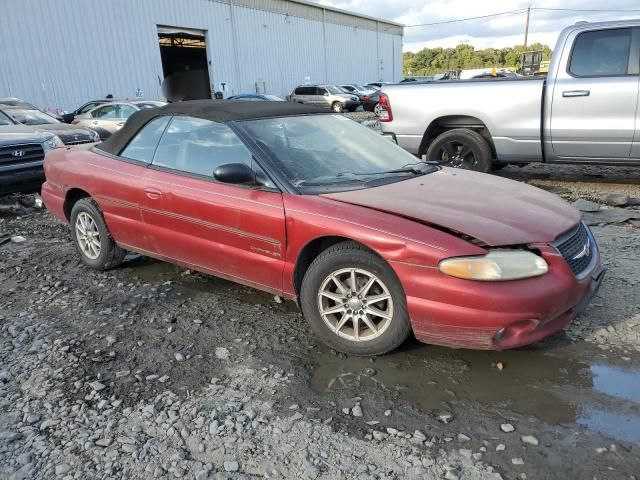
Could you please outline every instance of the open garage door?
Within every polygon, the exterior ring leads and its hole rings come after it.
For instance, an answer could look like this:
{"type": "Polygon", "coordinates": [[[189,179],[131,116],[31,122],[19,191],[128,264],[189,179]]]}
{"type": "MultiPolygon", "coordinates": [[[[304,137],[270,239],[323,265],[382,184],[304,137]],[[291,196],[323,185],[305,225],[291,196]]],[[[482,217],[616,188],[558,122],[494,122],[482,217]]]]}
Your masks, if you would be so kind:
{"type": "Polygon", "coordinates": [[[210,87],[205,31],[172,27],[158,26],[158,35],[164,78],[162,90],[169,101],[204,99],[212,98],[210,87]]]}

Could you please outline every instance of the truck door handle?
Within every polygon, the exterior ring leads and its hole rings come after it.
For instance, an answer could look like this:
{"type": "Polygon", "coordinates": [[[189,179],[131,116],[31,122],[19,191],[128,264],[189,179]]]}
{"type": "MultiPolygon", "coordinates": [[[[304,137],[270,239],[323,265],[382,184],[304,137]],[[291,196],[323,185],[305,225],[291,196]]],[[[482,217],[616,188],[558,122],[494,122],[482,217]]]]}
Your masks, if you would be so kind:
{"type": "Polygon", "coordinates": [[[147,197],[151,199],[160,199],[162,195],[162,192],[158,190],[151,188],[145,188],[144,191],[147,197]]]}
{"type": "Polygon", "coordinates": [[[575,90],[573,91],[563,91],[562,94],[563,97],[580,97],[587,96],[591,95],[589,90],[575,90]]]}

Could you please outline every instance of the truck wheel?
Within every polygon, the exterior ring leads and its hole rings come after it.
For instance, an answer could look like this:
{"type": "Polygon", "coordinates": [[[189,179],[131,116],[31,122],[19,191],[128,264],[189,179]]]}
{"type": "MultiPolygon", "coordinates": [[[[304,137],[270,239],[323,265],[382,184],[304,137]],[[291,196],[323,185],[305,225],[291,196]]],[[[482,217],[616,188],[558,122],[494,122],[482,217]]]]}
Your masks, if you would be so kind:
{"type": "Polygon", "coordinates": [[[341,102],[334,102],[331,107],[334,112],[338,113],[342,113],[343,111],[343,106],[341,102]]]}
{"type": "Polygon", "coordinates": [[[304,276],[300,292],[300,303],[305,317],[318,337],[333,349],[352,355],[380,355],[399,347],[411,333],[411,326],[406,303],[406,296],[396,275],[386,262],[358,243],[347,241],[332,246],[319,255],[310,266],[304,276]]]}
{"type": "Polygon", "coordinates": [[[466,169],[485,173],[491,171],[492,161],[492,153],[490,148],[486,141],[480,134],[473,130],[462,128],[457,128],[445,132],[439,135],[429,146],[427,150],[426,157],[427,161],[434,161],[444,166],[466,169]]]}
{"type": "Polygon", "coordinates": [[[127,252],[116,244],[109,232],[102,213],[96,202],[90,198],[82,198],[74,204],[71,212],[70,219],[72,238],[83,263],[92,268],[99,270],[105,270],[116,267],[121,264],[127,252]]]}

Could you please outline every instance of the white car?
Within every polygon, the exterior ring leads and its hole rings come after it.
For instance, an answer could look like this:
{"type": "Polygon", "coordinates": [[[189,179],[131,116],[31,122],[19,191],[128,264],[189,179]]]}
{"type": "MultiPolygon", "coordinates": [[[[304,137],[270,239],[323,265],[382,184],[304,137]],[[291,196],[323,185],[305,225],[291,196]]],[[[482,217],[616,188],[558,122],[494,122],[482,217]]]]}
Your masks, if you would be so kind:
{"type": "Polygon", "coordinates": [[[102,104],[83,114],[76,116],[71,124],[87,127],[97,132],[100,136],[101,140],[104,140],[123,126],[128,118],[137,111],[149,108],[157,108],[166,104],[166,102],[150,100],[136,100],[134,101],[121,101],[102,104]]]}

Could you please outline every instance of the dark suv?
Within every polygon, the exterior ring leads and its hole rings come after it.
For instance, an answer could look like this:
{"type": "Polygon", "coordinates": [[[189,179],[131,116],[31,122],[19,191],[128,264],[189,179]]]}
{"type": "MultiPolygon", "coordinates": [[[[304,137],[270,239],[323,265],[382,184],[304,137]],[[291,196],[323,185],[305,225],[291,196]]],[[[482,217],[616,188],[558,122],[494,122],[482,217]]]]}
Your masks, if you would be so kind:
{"type": "Polygon", "coordinates": [[[0,111],[0,195],[18,192],[30,193],[39,191],[44,180],[43,163],[45,153],[52,148],[63,146],[62,142],[57,136],[50,133],[38,131],[31,127],[19,124],[0,111]]]}

